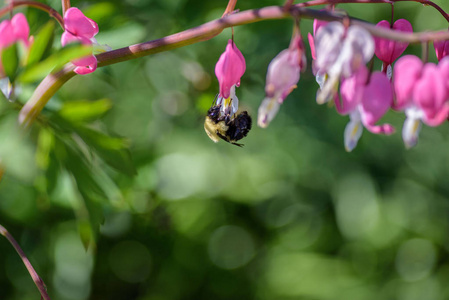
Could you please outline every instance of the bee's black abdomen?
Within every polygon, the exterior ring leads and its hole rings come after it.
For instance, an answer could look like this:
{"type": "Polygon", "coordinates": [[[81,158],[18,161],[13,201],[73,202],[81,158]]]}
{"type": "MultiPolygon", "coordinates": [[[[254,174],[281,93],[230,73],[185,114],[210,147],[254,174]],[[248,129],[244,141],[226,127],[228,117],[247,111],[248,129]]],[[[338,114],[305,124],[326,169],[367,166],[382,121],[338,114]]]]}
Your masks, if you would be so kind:
{"type": "Polygon", "coordinates": [[[231,121],[229,128],[226,135],[228,136],[231,141],[237,141],[245,137],[251,129],[252,125],[252,121],[251,118],[246,111],[244,111],[231,121]]]}

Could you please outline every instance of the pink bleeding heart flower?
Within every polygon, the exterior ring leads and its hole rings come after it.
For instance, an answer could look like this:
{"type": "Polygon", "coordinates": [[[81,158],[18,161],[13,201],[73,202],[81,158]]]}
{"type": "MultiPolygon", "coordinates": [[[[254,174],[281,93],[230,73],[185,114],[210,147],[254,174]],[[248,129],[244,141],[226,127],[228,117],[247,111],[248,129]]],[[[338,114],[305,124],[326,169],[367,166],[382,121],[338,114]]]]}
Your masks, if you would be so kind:
{"type": "Polygon", "coordinates": [[[240,87],[240,80],[246,69],[246,63],[242,54],[233,41],[230,39],[223,54],[220,57],[215,67],[215,73],[218,80],[220,89],[218,98],[216,102],[217,105],[221,105],[221,109],[222,113],[230,109],[230,113],[233,114],[237,112],[238,108],[238,99],[235,93],[235,87],[240,87]]]}
{"type": "Polygon", "coordinates": [[[441,61],[445,56],[449,55],[449,42],[448,40],[445,40],[441,41],[434,41],[433,43],[436,54],[438,61],[441,61]]]}
{"type": "Polygon", "coordinates": [[[449,114],[449,86],[446,80],[449,73],[449,60],[444,58],[438,66],[432,63],[423,64],[417,57],[408,55],[403,57],[396,63],[394,73],[394,87],[397,103],[395,107],[405,111],[406,117],[403,128],[402,135],[406,147],[410,148],[416,145],[421,127],[421,121],[427,125],[433,127],[442,124],[447,118],[449,114]]]}
{"type": "MultiPolygon", "coordinates": [[[[65,30],[61,37],[61,44],[64,46],[70,43],[77,42],[87,45],[97,44],[97,43],[94,37],[98,32],[98,26],[96,22],[88,18],[76,7],[71,7],[64,13],[64,28],[65,30]]],[[[74,71],[76,73],[82,75],[91,73],[95,71],[97,67],[97,60],[93,54],[89,56],[75,60],[72,62],[76,67],[74,71]]]]}
{"type": "Polygon", "coordinates": [[[354,25],[347,28],[342,24],[338,22],[330,22],[319,29],[315,38],[316,54],[315,66],[317,70],[317,81],[320,85],[320,90],[318,91],[316,100],[318,104],[323,104],[334,98],[334,96],[338,91],[339,82],[343,78],[347,78],[351,76],[355,73],[371,59],[374,53],[374,41],[369,32],[360,26],[354,25]]]}
{"type": "Polygon", "coordinates": [[[424,112],[423,121],[426,125],[434,127],[439,125],[446,120],[449,112],[448,92],[446,84],[447,78],[442,78],[440,69],[434,64],[428,63],[424,65],[421,77],[414,87],[413,96],[415,105],[419,107],[424,112]]]}
{"type": "Polygon", "coordinates": [[[335,101],[337,112],[343,115],[349,114],[350,120],[345,129],[344,137],[345,145],[345,149],[349,152],[355,148],[361,136],[364,127],[373,133],[389,135],[395,132],[394,127],[389,124],[375,125],[388,110],[391,106],[393,98],[391,83],[384,73],[378,72],[372,73],[367,84],[369,73],[364,65],[357,72],[347,79],[343,79],[341,86],[341,101],[337,95],[335,101]]]}
{"type": "Polygon", "coordinates": [[[300,72],[306,68],[306,60],[304,46],[301,35],[297,33],[292,39],[289,48],[282,51],[271,61],[268,67],[265,90],[266,92],[266,96],[259,108],[258,113],[258,125],[263,128],[267,127],[278,111],[280,106],[286,98],[296,86],[300,77],[300,72]]]}
{"type": "Polygon", "coordinates": [[[361,104],[361,110],[362,122],[369,131],[376,134],[384,134],[389,135],[394,133],[394,128],[389,124],[375,125],[387,112],[392,105],[393,99],[393,92],[391,82],[383,72],[373,72],[371,76],[369,84],[365,86],[361,104]]]}
{"type": "Polygon", "coordinates": [[[227,44],[225,52],[221,55],[215,67],[215,73],[218,80],[219,81],[220,91],[219,95],[224,98],[229,98],[230,94],[230,90],[232,86],[239,87],[240,83],[240,79],[243,75],[246,69],[246,65],[245,60],[242,54],[233,41],[230,39],[227,44]]]}
{"type": "MultiPolygon", "coordinates": [[[[375,37],[375,54],[379,59],[383,61],[385,66],[391,65],[405,50],[408,46],[408,43],[392,41],[384,38],[375,37]]],[[[409,21],[403,19],[399,19],[393,24],[392,29],[403,32],[413,32],[413,28],[409,21]]],[[[389,22],[385,20],[382,20],[375,26],[385,28],[391,28],[389,22]]]]}
{"type": "Polygon", "coordinates": [[[26,47],[30,46],[30,40],[29,35],[30,31],[28,23],[26,17],[22,13],[18,13],[10,20],[5,20],[0,23],[0,49],[5,48],[19,41],[23,42],[26,47]]]}
{"type": "Polygon", "coordinates": [[[413,89],[416,83],[419,79],[421,75],[423,64],[421,60],[417,57],[412,55],[407,55],[402,57],[396,62],[395,67],[393,79],[395,95],[396,96],[395,101],[393,105],[393,109],[398,110],[403,110],[412,103],[413,89]]]}
{"type": "MultiPolygon", "coordinates": [[[[18,13],[10,20],[5,20],[0,23],[0,55],[2,50],[14,44],[14,43],[21,42],[28,49],[30,45],[33,37],[29,37],[30,29],[26,17],[22,13],[18,13]]],[[[12,90],[12,86],[8,78],[5,76],[3,66],[0,59],[0,89],[7,98],[9,98],[11,94],[12,90]]]]}

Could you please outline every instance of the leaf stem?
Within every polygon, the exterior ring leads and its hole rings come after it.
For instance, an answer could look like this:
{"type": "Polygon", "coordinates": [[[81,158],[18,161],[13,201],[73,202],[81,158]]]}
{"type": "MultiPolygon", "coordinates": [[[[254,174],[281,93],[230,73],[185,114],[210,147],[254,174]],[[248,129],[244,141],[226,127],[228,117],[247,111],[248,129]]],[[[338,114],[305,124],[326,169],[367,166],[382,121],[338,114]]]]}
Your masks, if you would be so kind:
{"type": "Polygon", "coordinates": [[[64,0],[60,1],[62,2],[62,6],[63,16],[65,13],[71,6],[70,0],[64,0]]]}
{"type": "Polygon", "coordinates": [[[229,0],[229,1],[224,13],[223,13],[222,17],[224,17],[229,14],[235,10],[235,7],[237,3],[237,0],[229,0]]]}
{"type": "Polygon", "coordinates": [[[41,296],[44,300],[50,300],[50,298],[46,290],[45,284],[34,269],[30,262],[21,248],[17,242],[9,232],[1,225],[0,226],[0,234],[4,236],[11,244],[19,255],[28,271],[37,287],[39,289],[41,296]]]}
{"type": "Polygon", "coordinates": [[[64,28],[64,22],[62,17],[58,12],[48,5],[45,4],[40,2],[29,0],[25,0],[21,1],[11,1],[9,5],[1,9],[0,10],[0,17],[1,17],[11,11],[13,8],[23,6],[27,6],[36,8],[46,12],[52,17],[55,18],[62,28],[64,28]]]}

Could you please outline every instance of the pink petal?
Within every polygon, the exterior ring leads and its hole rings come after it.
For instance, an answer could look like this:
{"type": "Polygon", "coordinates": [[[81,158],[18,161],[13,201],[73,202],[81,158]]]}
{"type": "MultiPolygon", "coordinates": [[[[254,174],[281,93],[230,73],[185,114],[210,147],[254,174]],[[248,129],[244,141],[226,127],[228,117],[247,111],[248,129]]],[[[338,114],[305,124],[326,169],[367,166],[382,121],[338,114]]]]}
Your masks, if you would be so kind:
{"type": "Polygon", "coordinates": [[[11,23],[13,28],[14,36],[16,41],[20,40],[24,42],[27,47],[29,44],[29,39],[28,41],[30,31],[28,23],[26,18],[22,13],[18,13],[12,18],[11,23]]]}
{"type": "Polygon", "coordinates": [[[300,66],[298,62],[298,51],[290,51],[290,49],[285,49],[276,56],[270,63],[268,67],[266,83],[266,93],[268,97],[272,97],[285,99],[295,86],[298,82],[300,77],[300,66]]]}
{"type": "Polygon", "coordinates": [[[240,79],[243,75],[246,69],[246,65],[245,60],[242,54],[239,50],[235,45],[231,39],[228,42],[225,52],[221,55],[215,67],[215,73],[217,78],[219,82],[220,90],[220,96],[226,99],[230,96],[230,90],[233,85],[240,86],[240,79]]]}
{"type": "Polygon", "coordinates": [[[5,48],[11,45],[15,42],[15,38],[12,25],[10,21],[9,20],[5,20],[0,23],[0,48],[5,48]]]}
{"type": "Polygon", "coordinates": [[[363,93],[364,88],[368,78],[368,69],[363,65],[356,73],[350,77],[342,80],[340,91],[341,99],[336,98],[335,101],[336,109],[339,114],[346,115],[353,111],[358,105],[362,99],[363,93]]]}
{"type": "MultiPolygon", "coordinates": [[[[387,64],[391,64],[404,52],[408,45],[408,43],[398,42],[382,38],[375,37],[375,42],[376,46],[375,49],[375,53],[378,58],[387,64]]],[[[398,19],[393,25],[393,29],[398,31],[407,32],[413,32],[413,28],[409,21],[402,19],[398,19]]],[[[376,25],[377,27],[390,28],[390,24],[387,20],[382,20],[376,25]]]]}
{"type": "Polygon", "coordinates": [[[79,9],[75,7],[70,7],[64,15],[64,26],[66,31],[68,31],[74,35],[90,39],[98,33],[98,26],[96,22],[86,17],[79,9]]]}
{"type": "Polygon", "coordinates": [[[328,23],[329,23],[328,21],[324,21],[316,19],[314,19],[313,24],[313,33],[314,37],[316,35],[319,28],[327,24],[328,23]]]}
{"type": "Polygon", "coordinates": [[[361,103],[361,110],[362,122],[368,130],[376,134],[393,134],[394,129],[391,125],[387,124],[377,126],[373,125],[388,111],[392,104],[393,98],[393,94],[391,84],[389,80],[385,74],[381,72],[375,72],[371,74],[370,81],[363,91],[363,95],[361,103]]]}
{"type": "Polygon", "coordinates": [[[423,64],[419,58],[415,56],[411,55],[407,55],[402,57],[396,62],[393,73],[393,78],[394,88],[396,99],[395,103],[393,105],[394,110],[402,110],[406,108],[411,103],[412,99],[412,95],[413,89],[416,83],[419,79],[423,68],[423,64]]]}
{"type": "MultiPolygon", "coordinates": [[[[449,57],[443,57],[439,62],[438,66],[442,78],[449,78],[449,57]]],[[[449,80],[445,80],[446,88],[449,92],[449,80]]]]}
{"type": "Polygon", "coordinates": [[[314,60],[316,59],[315,48],[314,40],[313,36],[309,33],[308,34],[308,39],[311,52],[312,59],[314,60]]]}
{"type": "Polygon", "coordinates": [[[433,43],[438,61],[439,61],[444,57],[448,55],[449,55],[449,41],[445,40],[443,41],[434,41],[433,43]]]}
{"type": "Polygon", "coordinates": [[[81,43],[84,45],[92,45],[92,44],[91,40],[84,37],[76,36],[72,34],[69,32],[66,31],[62,34],[61,39],[61,43],[63,47],[70,43],[81,43]]]}
{"type": "Polygon", "coordinates": [[[424,111],[425,116],[423,122],[430,126],[438,126],[447,118],[449,102],[447,102],[448,94],[447,88],[444,80],[441,75],[440,70],[437,66],[431,63],[427,63],[423,69],[422,76],[418,82],[415,85],[413,92],[413,97],[415,105],[416,105],[424,111]]]}
{"type": "Polygon", "coordinates": [[[80,75],[83,75],[91,73],[95,71],[97,67],[97,61],[96,57],[92,55],[78,60],[73,61],[72,63],[77,66],[74,71],[76,73],[80,75]]]}

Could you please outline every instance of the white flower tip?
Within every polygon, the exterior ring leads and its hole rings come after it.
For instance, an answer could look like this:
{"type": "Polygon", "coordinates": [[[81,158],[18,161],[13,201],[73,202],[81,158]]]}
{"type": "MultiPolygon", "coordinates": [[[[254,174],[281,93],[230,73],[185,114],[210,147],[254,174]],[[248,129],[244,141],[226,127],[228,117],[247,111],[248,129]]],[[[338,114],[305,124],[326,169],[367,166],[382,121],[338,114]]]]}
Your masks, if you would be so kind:
{"type": "Polygon", "coordinates": [[[404,123],[402,134],[402,136],[406,150],[415,147],[418,142],[419,133],[422,125],[419,119],[411,117],[407,117],[404,123]]]}
{"type": "Polygon", "coordinates": [[[345,151],[350,152],[356,147],[361,136],[362,135],[363,127],[360,121],[358,120],[351,120],[347,125],[345,129],[344,135],[345,151]]]}
{"type": "Polygon", "coordinates": [[[258,119],[257,123],[259,127],[264,128],[268,127],[269,123],[272,121],[279,110],[280,106],[280,104],[275,97],[268,98],[267,96],[262,102],[262,103],[259,108],[258,113],[258,119]]]}

